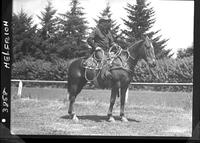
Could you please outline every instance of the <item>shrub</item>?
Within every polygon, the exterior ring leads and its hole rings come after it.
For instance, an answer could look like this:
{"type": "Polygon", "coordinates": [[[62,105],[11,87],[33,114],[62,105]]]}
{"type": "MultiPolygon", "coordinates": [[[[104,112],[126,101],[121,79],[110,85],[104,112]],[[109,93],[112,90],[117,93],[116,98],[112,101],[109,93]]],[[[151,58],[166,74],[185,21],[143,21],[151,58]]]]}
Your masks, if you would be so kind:
{"type": "MultiPolygon", "coordinates": [[[[154,68],[150,70],[146,63],[144,61],[140,61],[136,67],[135,68],[135,74],[133,77],[133,81],[136,82],[155,82],[174,83],[192,83],[193,81],[193,58],[192,56],[190,57],[186,57],[182,59],[166,59],[160,60],[157,62],[157,66],[154,68]],[[153,71],[154,74],[152,74],[153,71]]],[[[190,87],[170,86],[158,86],[154,88],[157,90],[170,90],[172,91],[187,90],[191,91],[192,89],[190,87]]]]}
{"type": "Polygon", "coordinates": [[[29,60],[25,59],[23,60],[12,64],[12,79],[17,79],[36,80],[53,80],[66,81],[67,79],[67,72],[69,64],[69,62],[65,60],[61,59],[58,59],[53,62],[54,63],[43,60],[29,60]]]}
{"type": "MultiPolygon", "coordinates": [[[[150,70],[148,66],[145,61],[140,61],[135,68],[135,74],[133,77],[133,81],[136,82],[153,82],[176,83],[182,83],[186,82],[190,83],[193,82],[193,57],[191,56],[192,57],[187,57],[180,59],[167,59],[159,60],[156,67],[150,70]]],[[[15,79],[19,79],[42,80],[53,80],[66,81],[67,79],[67,72],[69,65],[72,61],[67,61],[63,59],[57,59],[52,62],[41,60],[27,59],[23,60],[12,64],[12,78],[15,79]]],[[[156,86],[152,88],[153,87],[145,86],[135,86],[130,88],[143,89],[150,89],[166,91],[181,91],[179,90],[187,91],[191,91],[192,89],[193,88],[181,86],[183,87],[177,86],[156,86]]],[[[49,84],[44,84],[47,85],[51,85],[49,84]]]]}

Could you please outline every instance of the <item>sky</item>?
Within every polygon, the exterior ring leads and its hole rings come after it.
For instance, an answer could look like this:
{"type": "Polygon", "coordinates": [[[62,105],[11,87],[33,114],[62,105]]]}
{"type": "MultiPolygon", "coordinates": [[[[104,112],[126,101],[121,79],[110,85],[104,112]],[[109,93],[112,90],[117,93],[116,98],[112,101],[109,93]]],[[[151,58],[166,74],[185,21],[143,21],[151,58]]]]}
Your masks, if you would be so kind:
{"type": "MultiPolygon", "coordinates": [[[[172,49],[172,53],[174,53],[174,59],[176,56],[176,54],[179,49],[185,49],[193,45],[194,21],[194,1],[190,0],[191,1],[181,0],[147,0],[147,2],[151,2],[150,7],[153,7],[155,14],[154,18],[157,19],[152,28],[152,32],[153,31],[161,30],[157,35],[162,35],[161,39],[169,39],[165,48],[168,49],[172,49]]],[[[112,16],[111,18],[117,21],[121,25],[121,29],[127,28],[126,27],[123,22],[122,18],[127,19],[127,11],[123,8],[127,7],[127,3],[135,4],[135,0],[79,0],[80,6],[84,8],[83,12],[85,13],[85,17],[88,22],[88,27],[94,27],[96,23],[95,23],[94,19],[95,19],[99,16],[103,9],[105,9],[107,3],[109,2],[111,8],[112,16]]],[[[28,15],[33,16],[34,24],[38,24],[40,22],[37,15],[41,16],[41,11],[44,11],[45,6],[47,5],[47,1],[51,1],[53,7],[57,10],[57,14],[60,13],[66,13],[69,9],[69,4],[72,0],[13,0],[13,12],[18,14],[22,8],[28,15]]]]}

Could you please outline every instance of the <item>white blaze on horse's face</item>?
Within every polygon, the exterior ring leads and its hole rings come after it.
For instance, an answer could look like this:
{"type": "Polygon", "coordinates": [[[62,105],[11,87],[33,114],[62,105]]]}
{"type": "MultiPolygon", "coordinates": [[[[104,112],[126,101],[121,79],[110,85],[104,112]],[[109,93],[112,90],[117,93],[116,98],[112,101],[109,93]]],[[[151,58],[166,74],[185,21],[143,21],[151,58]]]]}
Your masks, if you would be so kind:
{"type": "Polygon", "coordinates": [[[155,65],[156,60],[155,53],[154,54],[154,49],[153,45],[151,41],[147,36],[145,39],[145,42],[144,47],[145,57],[144,58],[150,66],[154,67],[156,64],[155,65]]]}

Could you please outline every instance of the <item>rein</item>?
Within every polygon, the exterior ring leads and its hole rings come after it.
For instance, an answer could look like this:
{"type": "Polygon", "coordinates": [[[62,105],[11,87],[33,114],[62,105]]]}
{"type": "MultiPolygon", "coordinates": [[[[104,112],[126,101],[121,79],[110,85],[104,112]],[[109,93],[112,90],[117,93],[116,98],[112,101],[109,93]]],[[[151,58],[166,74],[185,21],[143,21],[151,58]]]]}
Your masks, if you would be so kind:
{"type": "Polygon", "coordinates": [[[136,42],[129,46],[126,50],[128,53],[130,58],[134,60],[135,60],[135,58],[131,56],[129,50],[131,47],[135,47],[135,45],[136,45],[143,41],[144,40],[140,40],[136,42]]]}
{"type": "MultiPolygon", "coordinates": [[[[128,53],[128,58],[126,60],[127,63],[130,58],[132,61],[135,61],[137,59],[130,54],[130,51],[129,51],[131,47],[135,47],[136,45],[143,41],[143,40],[140,40],[136,42],[129,46],[125,51],[123,48],[121,52],[123,51],[128,53]]],[[[130,72],[133,73],[133,70],[131,70],[131,68],[129,67],[130,68],[128,71],[130,72]]],[[[131,66],[131,65],[128,65],[131,66]]],[[[131,64],[131,63],[130,64],[131,64]]]]}

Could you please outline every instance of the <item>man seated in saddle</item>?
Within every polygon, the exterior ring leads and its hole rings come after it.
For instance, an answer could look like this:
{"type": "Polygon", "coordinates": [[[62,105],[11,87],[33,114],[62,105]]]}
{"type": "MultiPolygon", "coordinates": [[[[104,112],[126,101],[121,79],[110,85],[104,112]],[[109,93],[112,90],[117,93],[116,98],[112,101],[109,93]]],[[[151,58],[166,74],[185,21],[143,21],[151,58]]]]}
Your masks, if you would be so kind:
{"type": "MultiPolygon", "coordinates": [[[[108,16],[104,16],[102,17],[101,17],[98,24],[96,28],[92,31],[87,40],[88,44],[92,47],[92,53],[95,53],[96,58],[98,59],[105,60],[105,56],[108,57],[108,52],[111,46],[115,45],[110,29],[111,25],[111,21],[109,17],[108,16]],[[101,51],[103,50],[104,52],[101,51]]],[[[105,66],[102,70],[103,73],[104,71],[105,77],[111,78],[112,76],[109,70],[109,66],[105,66]]]]}

